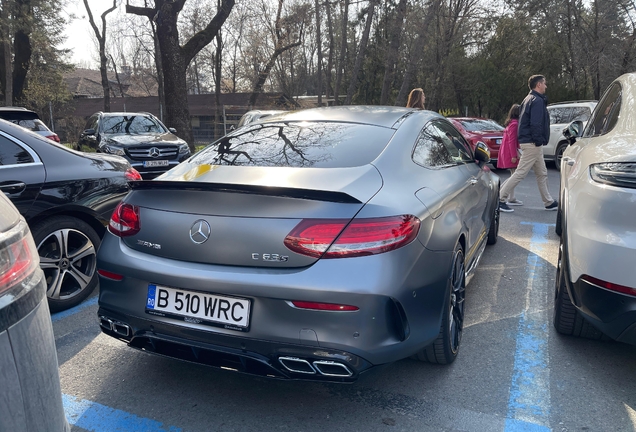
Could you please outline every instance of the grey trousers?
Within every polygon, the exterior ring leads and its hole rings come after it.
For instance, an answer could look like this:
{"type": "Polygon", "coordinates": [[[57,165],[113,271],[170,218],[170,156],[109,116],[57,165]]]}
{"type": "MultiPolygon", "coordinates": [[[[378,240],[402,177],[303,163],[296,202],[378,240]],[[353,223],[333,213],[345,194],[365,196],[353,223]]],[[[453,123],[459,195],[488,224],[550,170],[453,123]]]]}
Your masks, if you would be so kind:
{"type": "Polygon", "coordinates": [[[547,170],[543,156],[542,146],[536,146],[532,143],[521,143],[520,146],[522,153],[516,170],[513,175],[502,184],[500,191],[500,202],[506,202],[512,193],[514,195],[514,189],[527,175],[533,168],[537,181],[538,188],[545,207],[549,205],[554,201],[548,190],[547,177],[547,170]]]}

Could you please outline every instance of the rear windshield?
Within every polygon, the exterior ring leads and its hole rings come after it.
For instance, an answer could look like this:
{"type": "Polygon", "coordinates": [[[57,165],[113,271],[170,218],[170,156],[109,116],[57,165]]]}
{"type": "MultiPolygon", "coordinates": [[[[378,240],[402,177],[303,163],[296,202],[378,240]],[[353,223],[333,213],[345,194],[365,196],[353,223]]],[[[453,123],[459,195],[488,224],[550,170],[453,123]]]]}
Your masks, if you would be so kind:
{"type": "Polygon", "coordinates": [[[395,131],[389,128],[369,125],[320,122],[292,122],[288,123],[273,123],[249,125],[230,134],[203,149],[190,160],[191,163],[219,165],[331,168],[360,166],[370,163],[382,152],[395,131]]]}
{"type": "Polygon", "coordinates": [[[461,120],[460,122],[464,128],[468,131],[474,132],[485,131],[501,131],[505,129],[493,120],[485,120],[461,120]]]}
{"type": "Polygon", "coordinates": [[[32,131],[47,131],[49,130],[46,126],[41,120],[37,119],[33,120],[12,120],[12,122],[32,131]]]}

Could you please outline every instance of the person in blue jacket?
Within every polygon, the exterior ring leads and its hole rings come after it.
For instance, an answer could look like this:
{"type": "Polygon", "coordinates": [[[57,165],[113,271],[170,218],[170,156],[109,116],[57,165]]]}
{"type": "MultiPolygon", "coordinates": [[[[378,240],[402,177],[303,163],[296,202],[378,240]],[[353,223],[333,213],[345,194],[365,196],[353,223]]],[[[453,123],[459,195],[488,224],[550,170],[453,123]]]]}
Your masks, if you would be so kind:
{"type": "Polygon", "coordinates": [[[546,78],[542,75],[532,75],[528,81],[530,91],[521,105],[517,137],[521,153],[517,168],[513,175],[502,184],[500,191],[500,211],[507,212],[514,211],[506,202],[515,187],[526,177],[530,170],[534,170],[540,194],[546,210],[557,210],[558,205],[557,201],[553,199],[548,190],[547,170],[543,156],[542,146],[548,144],[550,133],[549,114],[547,110],[547,98],[545,94],[547,87],[546,78]]]}

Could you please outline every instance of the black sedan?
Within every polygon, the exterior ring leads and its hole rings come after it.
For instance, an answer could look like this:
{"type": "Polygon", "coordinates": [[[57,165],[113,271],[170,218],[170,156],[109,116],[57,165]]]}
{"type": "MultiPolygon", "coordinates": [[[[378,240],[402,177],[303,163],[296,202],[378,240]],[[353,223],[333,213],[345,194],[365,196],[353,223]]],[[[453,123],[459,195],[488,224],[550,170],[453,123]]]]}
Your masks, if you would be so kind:
{"type": "Polygon", "coordinates": [[[89,296],[97,284],[96,263],[96,253],[113,210],[129,189],[127,181],[141,178],[125,159],[116,156],[76,152],[8,122],[0,119],[0,189],[13,203],[29,224],[40,256],[40,264],[45,274],[49,306],[52,311],[59,311],[76,305],[89,296]]]}

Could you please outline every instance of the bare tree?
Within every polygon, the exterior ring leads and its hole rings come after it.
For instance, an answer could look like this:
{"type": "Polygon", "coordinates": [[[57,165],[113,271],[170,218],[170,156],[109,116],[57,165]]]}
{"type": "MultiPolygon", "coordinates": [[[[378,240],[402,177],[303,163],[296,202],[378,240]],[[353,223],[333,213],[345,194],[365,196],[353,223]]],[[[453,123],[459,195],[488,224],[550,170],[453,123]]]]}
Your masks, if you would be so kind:
{"type": "Polygon", "coordinates": [[[388,101],[390,91],[390,87],[393,82],[397,62],[400,43],[400,39],[402,31],[404,18],[406,13],[407,4],[407,0],[399,0],[396,10],[395,18],[393,23],[389,29],[389,43],[388,50],[386,54],[385,71],[381,93],[380,102],[381,105],[386,105],[388,101]]]}
{"type": "Polygon", "coordinates": [[[302,44],[302,35],[304,28],[304,21],[300,17],[306,15],[306,10],[303,8],[295,13],[285,17],[282,16],[284,0],[278,0],[278,4],[276,18],[272,32],[274,43],[274,52],[270,55],[269,59],[263,68],[259,70],[249,101],[249,106],[254,106],[257,98],[260,93],[274,66],[278,57],[285,52],[302,44]],[[295,40],[291,41],[292,37],[295,40]]]}
{"type": "Polygon", "coordinates": [[[340,88],[342,80],[347,49],[347,34],[348,20],[349,4],[349,0],[344,0],[342,8],[341,39],[339,58],[337,64],[336,77],[336,81],[334,89],[334,93],[335,103],[337,106],[339,103],[339,96],[340,88]]]}
{"type": "Polygon", "coordinates": [[[192,151],[194,151],[194,142],[187,97],[186,69],[197,53],[212,41],[229,15],[235,4],[235,0],[222,0],[216,14],[203,30],[196,33],[181,47],[179,40],[179,29],[177,23],[178,16],[187,0],[156,0],[154,7],[139,7],[126,4],[126,12],[141,16],[145,16],[156,23],[157,35],[162,60],[166,106],[166,121],[169,126],[177,128],[188,143],[192,151]]]}
{"type": "Polygon", "coordinates": [[[11,42],[9,20],[9,16],[10,16],[8,4],[5,3],[1,5],[0,14],[0,30],[2,49],[2,54],[4,69],[4,73],[0,80],[4,85],[3,87],[5,99],[5,106],[12,106],[13,96],[13,90],[11,54],[11,42]]]}
{"type": "Polygon", "coordinates": [[[365,58],[368,41],[375,8],[378,0],[370,0],[368,10],[364,31],[360,42],[360,46],[357,54],[349,85],[345,102],[345,106],[351,104],[353,96],[358,86],[358,77],[361,67],[363,59],[365,58]]]}
{"type": "Polygon", "coordinates": [[[317,75],[317,102],[318,106],[322,106],[322,69],[323,65],[322,48],[321,27],[320,8],[320,0],[315,0],[316,31],[317,58],[317,69],[316,67],[317,75]]]}
{"type": "Polygon", "coordinates": [[[84,5],[88,15],[90,24],[98,41],[100,62],[100,71],[102,84],[104,95],[104,111],[110,112],[110,88],[107,71],[108,58],[106,54],[106,16],[116,9],[116,0],[113,0],[113,5],[101,14],[102,30],[99,30],[94,20],[91,9],[88,4],[88,0],[83,0],[84,5]]]}

